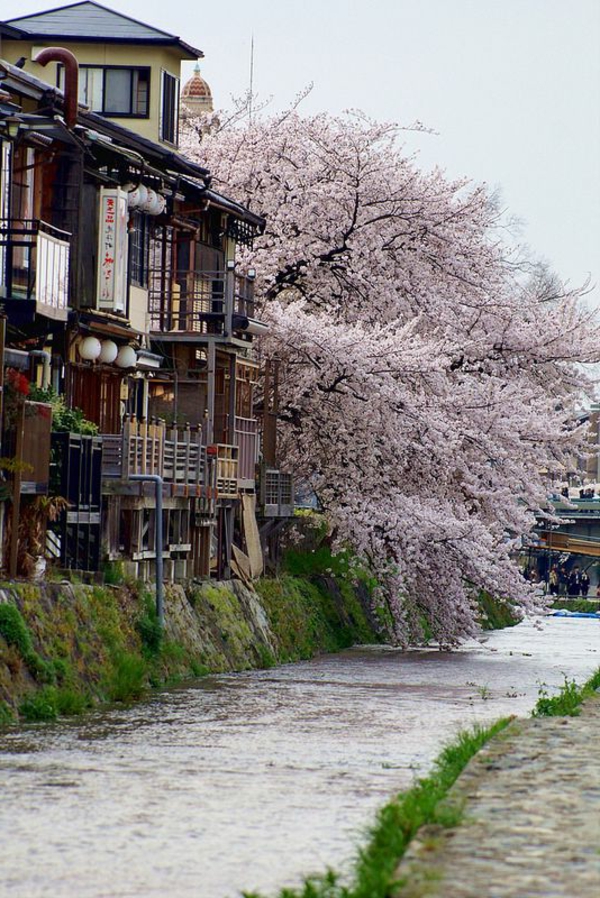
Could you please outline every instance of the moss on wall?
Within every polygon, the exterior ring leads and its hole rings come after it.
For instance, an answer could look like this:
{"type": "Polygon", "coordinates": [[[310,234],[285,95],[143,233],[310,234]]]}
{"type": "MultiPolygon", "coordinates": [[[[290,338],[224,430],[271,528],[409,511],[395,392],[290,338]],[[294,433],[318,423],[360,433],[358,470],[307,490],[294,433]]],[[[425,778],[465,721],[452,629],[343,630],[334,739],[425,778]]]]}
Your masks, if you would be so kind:
{"type": "Polygon", "coordinates": [[[131,700],[139,697],[147,687],[173,683],[186,677],[272,665],[337,650],[357,642],[372,642],[377,639],[365,612],[368,596],[364,586],[317,564],[308,578],[287,573],[279,579],[258,581],[254,590],[237,581],[166,587],[164,632],[158,627],[152,590],[138,583],[95,586],[69,583],[8,583],[0,588],[0,726],[12,719],[52,719],[61,714],[78,713],[98,702],[131,700]]]}
{"type": "MultiPolygon", "coordinates": [[[[152,588],[135,582],[87,586],[71,582],[9,583],[0,586],[0,726],[14,718],[43,719],[79,712],[98,702],[137,699],[146,688],[175,682],[191,676],[262,667],[311,657],[321,652],[334,652],[354,644],[380,642],[381,622],[373,617],[372,593],[377,584],[346,552],[333,556],[327,546],[319,545],[307,551],[288,550],[280,577],[257,581],[252,590],[239,581],[165,587],[165,631],[158,626],[152,588]]],[[[509,607],[481,596],[482,615],[488,626],[500,627],[515,623],[509,607]]]]}
{"type": "Polygon", "coordinates": [[[477,601],[479,608],[478,620],[483,630],[501,629],[516,625],[521,619],[515,612],[514,607],[506,600],[495,598],[485,591],[481,589],[477,601]]]}

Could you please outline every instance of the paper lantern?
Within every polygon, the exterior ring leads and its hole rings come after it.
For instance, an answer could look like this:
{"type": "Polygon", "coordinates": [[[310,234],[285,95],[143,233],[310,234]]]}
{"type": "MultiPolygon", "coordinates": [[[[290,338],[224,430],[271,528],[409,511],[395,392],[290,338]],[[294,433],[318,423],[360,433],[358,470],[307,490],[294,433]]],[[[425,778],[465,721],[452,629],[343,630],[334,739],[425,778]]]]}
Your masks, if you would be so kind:
{"type": "Polygon", "coordinates": [[[95,336],[88,336],[79,342],[78,347],[78,352],[82,359],[89,361],[94,361],[100,356],[102,348],[100,341],[95,336]]]}
{"type": "Polygon", "coordinates": [[[135,350],[132,346],[126,345],[119,348],[115,363],[119,368],[132,368],[136,367],[137,357],[135,350]]]}
{"type": "Polygon", "coordinates": [[[116,360],[118,353],[118,346],[113,340],[104,340],[101,345],[101,351],[99,357],[99,361],[105,364],[111,364],[116,360]]]}
{"type": "Polygon", "coordinates": [[[134,185],[125,185],[128,189],[128,207],[131,209],[140,208],[148,201],[148,190],[145,185],[140,183],[133,189],[129,189],[134,185]]]}
{"type": "Polygon", "coordinates": [[[157,196],[156,192],[152,188],[147,188],[147,196],[145,202],[142,204],[140,204],[140,211],[146,212],[150,212],[156,200],[157,196]]]}

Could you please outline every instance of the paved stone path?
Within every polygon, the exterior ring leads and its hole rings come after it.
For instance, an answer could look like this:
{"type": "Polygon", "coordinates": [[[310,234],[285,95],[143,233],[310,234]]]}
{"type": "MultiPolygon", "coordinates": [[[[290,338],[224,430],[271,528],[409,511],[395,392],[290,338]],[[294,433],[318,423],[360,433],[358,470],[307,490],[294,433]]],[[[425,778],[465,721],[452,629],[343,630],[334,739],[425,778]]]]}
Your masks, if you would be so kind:
{"type": "Polygon", "coordinates": [[[463,821],[453,829],[431,826],[423,827],[400,865],[398,875],[406,884],[393,892],[394,898],[539,898],[600,898],[600,697],[587,701],[579,717],[517,720],[474,757],[449,794],[450,803],[464,807],[463,821]]]}

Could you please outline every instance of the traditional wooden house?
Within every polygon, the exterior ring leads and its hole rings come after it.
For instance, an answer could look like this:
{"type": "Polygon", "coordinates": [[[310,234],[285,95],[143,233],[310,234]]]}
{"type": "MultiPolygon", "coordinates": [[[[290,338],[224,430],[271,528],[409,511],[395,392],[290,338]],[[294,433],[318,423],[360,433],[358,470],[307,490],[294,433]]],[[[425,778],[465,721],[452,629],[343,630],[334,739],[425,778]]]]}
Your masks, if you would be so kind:
{"type": "MultiPolygon", "coordinates": [[[[24,38],[25,20],[0,25],[4,48],[32,60],[36,72],[55,71],[56,87],[19,66],[0,61],[0,296],[5,316],[5,370],[20,372],[38,387],[38,418],[48,421],[47,409],[61,396],[64,406],[95,426],[98,435],[66,433],[53,436],[53,476],[36,481],[31,494],[52,490],[68,502],[52,525],[52,548],[63,566],[95,571],[103,559],[124,561],[135,575],[153,577],[158,548],[168,578],[241,575],[251,577],[261,572],[262,558],[255,508],[257,463],[262,462],[261,520],[271,520],[291,513],[291,482],[277,470],[271,448],[263,459],[259,422],[254,413],[254,392],[260,376],[253,344],[265,327],[255,316],[253,271],[237,271],[235,247],[252,241],[265,224],[258,216],[211,189],[209,172],[178,154],[169,141],[148,139],[146,117],[137,131],[126,128],[103,108],[96,112],[80,104],[82,82],[77,60],[67,47],[40,47],[42,19],[48,36],[61,36],[47,23],[57,21],[55,11],[37,16],[36,28],[24,38]]],[[[20,473],[4,472],[17,526],[20,506],[15,495],[22,487],[28,424],[16,432],[5,411],[5,433],[13,441],[20,473]]],[[[18,566],[18,538],[6,533],[4,561],[14,576],[18,566]]],[[[160,70],[165,52],[180,54],[188,47],[169,35],[170,44],[160,43],[155,65],[160,70]]],[[[267,443],[272,444],[272,404],[264,403],[267,443]]],[[[91,2],[64,8],[89,13],[91,8],[118,16],[91,2]]],[[[154,61],[146,47],[147,85],[154,85],[154,61]]],[[[86,66],[94,68],[92,41],[87,41],[86,66]]],[[[23,398],[24,420],[31,418],[33,402],[23,398]]],[[[102,82],[110,95],[111,77],[102,82]]],[[[123,42],[113,37],[120,54],[123,42]]]]}

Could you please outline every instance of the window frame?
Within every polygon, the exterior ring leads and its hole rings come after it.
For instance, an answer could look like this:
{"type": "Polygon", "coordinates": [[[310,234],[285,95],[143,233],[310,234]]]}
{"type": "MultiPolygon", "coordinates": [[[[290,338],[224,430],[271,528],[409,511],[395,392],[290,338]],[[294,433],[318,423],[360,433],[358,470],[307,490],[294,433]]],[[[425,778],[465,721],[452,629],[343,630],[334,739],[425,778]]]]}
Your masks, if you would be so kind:
{"type": "Polygon", "coordinates": [[[131,214],[131,222],[133,226],[130,230],[129,263],[129,277],[131,285],[144,289],[148,289],[149,281],[151,228],[148,216],[139,211],[135,210],[131,214]]]}
{"type": "Polygon", "coordinates": [[[160,109],[159,136],[162,141],[171,145],[177,148],[179,141],[179,114],[180,92],[180,78],[164,69],[161,69],[161,96],[160,109]],[[167,86],[174,88],[169,90],[169,97],[167,94],[167,86]],[[170,100],[171,109],[167,108],[167,104],[170,100]]]}
{"type": "MultiPolygon", "coordinates": [[[[151,116],[151,66],[132,66],[112,64],[108,65],[100,65],[89,63],[79,64],[80,73],[84,70],[96,69],[102,73],[102,109],[95,109],[90,106],[91,111],[108,118],[139,119],[148,120],[151,116]],[[111,70],[127,71],[131,75],[135,72],[145,74],[147,88],[146,93],[145,112],[120,112],[106,111],[107,81],[107,72],[111,70]]],[[[60,63],[57,68],[57,87],[63,90],[64,82],[64,66],[60,63]]],[[[130,108],[132,108],[134,99],[133,77],[130,77],[130,108]]],[[[78,83],[78,101],[81,87],[78,83]]]]}

